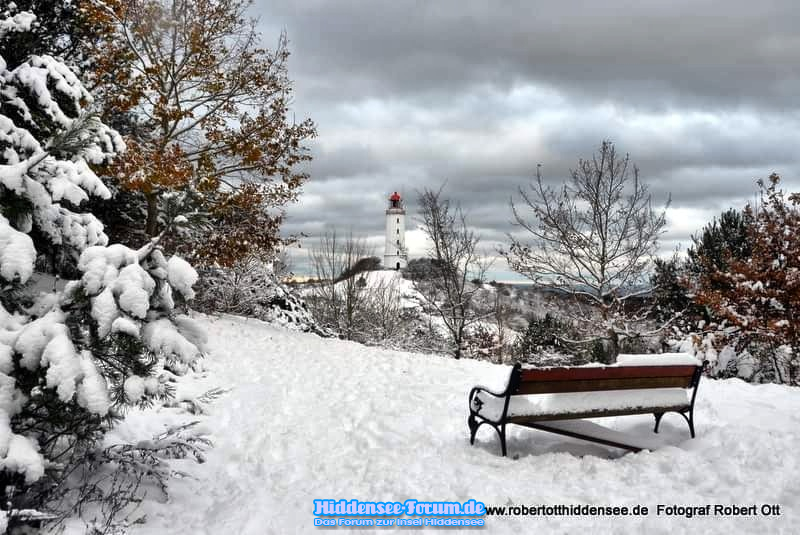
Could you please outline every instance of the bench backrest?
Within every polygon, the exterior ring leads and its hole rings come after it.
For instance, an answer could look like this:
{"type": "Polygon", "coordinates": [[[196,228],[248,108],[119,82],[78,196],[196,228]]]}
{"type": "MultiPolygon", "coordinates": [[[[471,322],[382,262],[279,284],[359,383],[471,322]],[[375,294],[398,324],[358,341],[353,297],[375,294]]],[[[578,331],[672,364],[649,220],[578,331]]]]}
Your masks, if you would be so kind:
{"type": "Polygon", "coordinates": [[[702,372],[702,366],[680,365],[658,366],[581,367],[573,367],[526,369],[517,364],[512,372],[508,393],[512,395],[522,395],[571,392],[581,392],[634,389],[673,388],[692,388],[696,386],[702,372]]]}

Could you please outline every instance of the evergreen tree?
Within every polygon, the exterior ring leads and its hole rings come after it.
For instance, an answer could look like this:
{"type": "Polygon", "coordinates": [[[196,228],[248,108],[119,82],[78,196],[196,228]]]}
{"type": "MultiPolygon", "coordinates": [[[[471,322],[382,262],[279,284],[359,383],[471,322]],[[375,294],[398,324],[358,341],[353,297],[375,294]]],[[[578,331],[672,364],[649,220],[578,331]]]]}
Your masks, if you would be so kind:
{"type": "Polygon", "coordinates": [[[653,309],[653,315],[660,324],[669,324],[669,332],[676,334],[686,334],[696,329],[698,322],[703,321],[706,325],[712,320],[707,308],[696,304],[693,299],[693,280],[689,261],[681,258],[676,253],[669,259],[654,259],[654,272],[651,278],[653,309]]]}
{"type": "Polygon", "coordinates": [[[570,365],[582,363],[586,360],[603,361],[607,357],[599,340],[594,341],[588,350],[588,355],[581,354],[587,352],[587,348],[581,348],[569,343],[564,339],[577,338],[578,334],[572,325],[547,312],[544,317],[534,315],[530,317],[526,330],[517,338],[512,349],[514,356],[521,361],[543,366],[550,365],[570,365]],[[597,354],[598,347],[601,353],[597,354]]]}
{"type": "MultiPolygon", "coordinates": [[[[50,55],[32,55],[12,69],[0,56],[0,462],[0,508],[50,508],[52,494],[60,491],[65,478],[88,456],[128,405],[146,404],[169,395],[168,374],[184,372],[201,353],[204,335],[187,317],[175,313],[184,301],[193,297],[192,286],[198,277],[190,265],[178,257],[164,258],[156,238],[136,250],[117,244],[109,246],[101,221],[81,208],[90,196],[108,198],[111,194],[90,166],[106,163],[125,148],[120,135],[87,112],[93,99],[71,69],[50,55]],[[54,275],[74,272],[78,276],[50,294],[36,294],[28,282],[48,275],[36,271],[37,261],[54,275]],[[59,256],[58,265],[40,261],[43,254],[59,256]]],[[[36,28],[36,17],[29,12],[5,13],[0,18],[0,41],[30,43],[22,36],[36,28]]],[[[14,521],[14,514],[5,509],[0,515],[0,527],[14,521]]]]}
{"type": "Polygon", "coordinates": [[[748,232],[753,222],[752,213],[731,208],[705,226],[698,235],[692,236],[693,246],[687,251],[689,260],[688,265],[689,271],[696,275],[718,271],[725,272],[728,268],[730,260],[744,260],[752,255],[748,232]]]}
{"type": "Polygon", "coordinates": [[[87,26],[82,16],[78,2],[67,0],[15,0],[15,11],[36,12],[36,20],[23,32],[9,32],[0,38],[0,53],[9,69],[14,69],[26,61],[30,55],[51,55],[74,64],[71,60],[78,60],[80,38],[85,32],[87,26]]]}
{"type": "Polygon", "coordinates": [[[570,330],[568,326],[560,321],[549,313],[546,313],[544,317],[532,316],[529,320],[527,329],[519,339],[517,343],[517,350],[520,355],[532,354],[546,350],[552,350],[565,347],[560,338],[570,330]]]}

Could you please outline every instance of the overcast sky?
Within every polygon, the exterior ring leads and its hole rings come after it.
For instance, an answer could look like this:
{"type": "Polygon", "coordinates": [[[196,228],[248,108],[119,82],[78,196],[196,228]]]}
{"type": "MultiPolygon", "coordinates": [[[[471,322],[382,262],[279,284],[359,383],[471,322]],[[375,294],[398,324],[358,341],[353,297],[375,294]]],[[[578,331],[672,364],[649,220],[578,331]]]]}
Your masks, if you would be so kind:
{"type": "Polygon", "coordinates": [[[673,197],[661,250],[686,249],[691,235],[721,210],[753,200],[756,179],[778,171],[788,189],[800,188],[800,4],[797,0],[655,1],[416,1],[282,0],[256,3],[253,9],[268,46],[284,28],[291,42],[290,74],[295,82],[294,114],[315,120],[320,135],[312,144],[314,160],[299,204],[289,207],[285,232],[318,236],[327,224],[369,238],[381,256],[386,199],[393,190],[404,192],[410,217],[408,243],[412,257],[425,253],[413,223],[415,189],[446,183],[446,195],[459,202],[490,250],[511,230],[509,200],[518,187],[528,183],[539,163],[547,181],[561,184],[580,157],[589,157],[604,138],[615,141],[618,151],[629,153],[659,205],[673,197]]]}

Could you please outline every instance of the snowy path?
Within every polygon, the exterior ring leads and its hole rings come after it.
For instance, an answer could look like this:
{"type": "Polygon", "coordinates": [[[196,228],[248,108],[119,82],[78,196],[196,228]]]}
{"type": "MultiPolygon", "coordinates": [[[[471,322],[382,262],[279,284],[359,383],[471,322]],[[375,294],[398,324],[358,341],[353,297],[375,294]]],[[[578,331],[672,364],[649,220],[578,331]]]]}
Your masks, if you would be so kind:
{"type": "MultiPolygon", "coordinates": [[[[752,387],[739,381],[703,381],[698,395],[697,418],[698,438],[690,441],[682,418],[666,415],[659,438],[666,445],[657,451],[623,455],[623,451],[511,426],[508,458],[499,457],[499,445],[491,429],[481,428],[475,448],[468,445],[466,423],[466,395],[470,386],[497,374],[499,368],[486,363],[387,351],[283,330],[256,321],[228,317],[220,319],[200,319],[209,330],[211,350],[206,376],[191,386],[199,391],[216,386],[232,389],[212,405],[203,425],[212,431],[215,444],[204,465],[180,464],[199,481],[175,480],[168,503],[145,502],[146,523],[136,527],[135,534],[313,533],[313,500],[318,498],[399,501],[407,499],[465,501],[472,497],[489,505],[542,504],[646,505],[652,509],[648,517],[486,517],[488,533],[572,533],[590,527],[601,533],[654,533],[793,532],[800,512],[800,473],[797,450],[800,439],[800,390],[770,385],[752,387]],[[783,515],[777,518],[691,518],[656,516],[654,509],[658,503],[686,505],[780,503],[783,515]]],[[[652,418],[647,415],[603,420],[604,425],[650,437],[652,418]]],[[[129,431],[141,432],[142,421],[132,418],[129,431]]]]}

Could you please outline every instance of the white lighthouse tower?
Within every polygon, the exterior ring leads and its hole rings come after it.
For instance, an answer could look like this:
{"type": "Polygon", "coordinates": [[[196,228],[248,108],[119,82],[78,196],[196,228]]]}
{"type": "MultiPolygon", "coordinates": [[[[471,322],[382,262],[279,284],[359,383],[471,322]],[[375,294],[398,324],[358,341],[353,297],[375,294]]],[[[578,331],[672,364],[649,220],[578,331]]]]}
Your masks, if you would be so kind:
{"type": "Polygon", "coordinates": [[[386,239],[385,244],[384,267],[387,269],[398,269],[405,268],[407,264],[407,253],[405,245],[405,209],[400,195],[395,191],[389,198],[389,205],[386,211],[386,239]]]}

